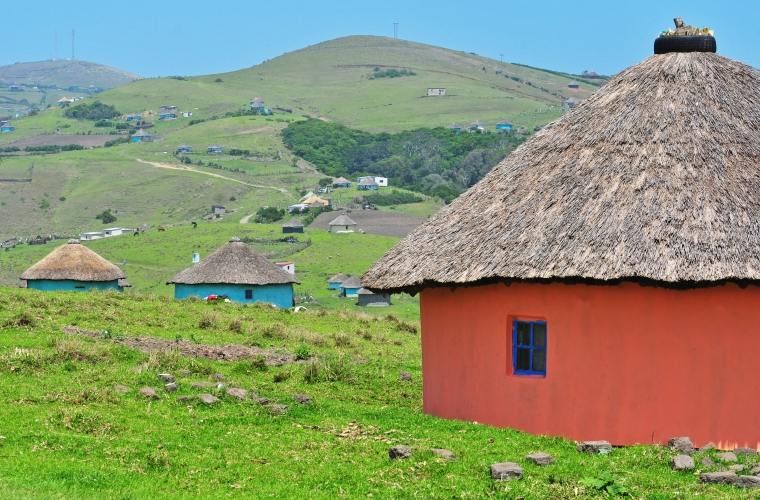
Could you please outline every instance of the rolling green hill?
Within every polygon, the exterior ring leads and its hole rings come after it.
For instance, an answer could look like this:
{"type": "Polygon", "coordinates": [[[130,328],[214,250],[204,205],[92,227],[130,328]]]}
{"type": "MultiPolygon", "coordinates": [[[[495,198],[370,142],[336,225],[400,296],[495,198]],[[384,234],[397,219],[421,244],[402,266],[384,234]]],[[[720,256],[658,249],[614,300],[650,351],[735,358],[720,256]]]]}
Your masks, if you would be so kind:
{"type": "Polygon", "coordinates": [[[115,68],[96,63],[80,60],[49,60],[45,61],[18,63],[4,66],[0,66],[0,83],[13,83],[31,85],[43,85],[48,86],[54,84],[61,88],[77,85],[85,88],[91,85],[100,88],[114,88],[141,79],[141,76],[115,68]]]}

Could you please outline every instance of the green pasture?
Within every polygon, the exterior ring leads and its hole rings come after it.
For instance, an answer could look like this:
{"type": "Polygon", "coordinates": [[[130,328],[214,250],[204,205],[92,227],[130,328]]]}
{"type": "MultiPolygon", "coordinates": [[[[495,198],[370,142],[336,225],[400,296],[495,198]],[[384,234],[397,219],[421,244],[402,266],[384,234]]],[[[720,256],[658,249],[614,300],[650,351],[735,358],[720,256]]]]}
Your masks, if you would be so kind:
{"type": "MultiPolygon", "coordinates": [[[[418,325],[390,316],[371,316],[345,312],[288,311],[253,305],[213,304],[146,295],[110,293],[44,292],[2,289],[0,293],[0,397],[4,412],[0,425],[0,489],[4,498],[38,499],[333,498],[410,498],[587,499],[611,497],[603,485],[611,483],[630,498],[759,498],[756,491],[700,484],[698,473],[671,471],[668,463],[676,453],[658,444],[616,448],[608,455],[591,456],[577,452],[575,442],[467,422],[441,419],[422,413],[422,387],[418,325]],[[234,361],[215,361],[186,357],[172,348],[145,354],[123,343],[133,337],[159,338],[175,345],[236,344],[283,356],[296,354],[302,361],[269,367],[264,357],[234,361]],[[523,480],[494,482],[489,475],[489,465],[505,461],[517,462],[524,468],[523,480]],[[271,403],[290,406],[282,413],[253,399],[240,400],[226,394],[225,384],[246,389],[271,403]],[[529,463],[524,457],[539,450],[553,455],[557,463],[543,468],[529,463]],[[389,461],[390,446],[411,445],[412,458],[389,461]],[[157,376],[161,372],[175,375],[179,391],[169,393],[157,376]],[[450,463],[429,452],[431,448],[449,448],[457,457],[450,463]],[[159,399],[151,400],[136,394],[143,387],[154,387],[159,399]],[[208,406],[196,398],[201,392],[216,395],[220,400],[208,406]],[[293,394],[308,395],[311,404],[298,403],[293,394]],[[94,339],[64,332],[93,331],[94,339]],[[398,379],[401,370],[411,373],[412,382],[398,379]],[[191,388],[196,382],[214,382],[210,388],[191,388]],[[117,383],[131,389],[124,394],[113,389],[117,383]],[[192,397],[187,401],[177,401],[179,395],[192,397]]],[[[715,452],[697,453],[697,463],[704,454],[716,460],[715,452]]],[[[740,457],[741,462],[752,467],[751,457],[740,457]]]]}

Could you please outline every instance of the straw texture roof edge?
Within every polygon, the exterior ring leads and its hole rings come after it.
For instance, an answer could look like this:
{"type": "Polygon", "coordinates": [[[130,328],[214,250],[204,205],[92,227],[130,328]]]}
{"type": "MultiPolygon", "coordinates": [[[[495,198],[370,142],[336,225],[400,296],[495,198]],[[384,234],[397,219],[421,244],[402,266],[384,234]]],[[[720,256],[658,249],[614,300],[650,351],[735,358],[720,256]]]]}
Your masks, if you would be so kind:
{"type": "Polygon", "coordinates": [[[67,243],[57,247],[45,257],[30,267],[20,275],[20,280],[70,280],[90,282],[104,282],[122,279],[126,279],[126,275],[123,270],[83,245],[76,243],[67,243]]]}
{"type": "Polygon", "coordinates": [[[246,244],[239,241],[230,241],[196,264],[189,267],[172,277],[166,284],[234,284],[257,285],[300,283],[296,278],[259,254],[246,244]]]}
{"type": "Polygon", "coordinates": [[[714,53],[672,53],[652,56],[612,77],[597,92],[536,134],[506,158],[483,179],[392,248],[361,277],[363,286],[374,291],[415,292],[429,286],[450,286],[517,281],[558,281],[608,283],[630,280],[663,286],[704,286],[728,281],[760,283],[760,128],[760,71],[714,53]]]}

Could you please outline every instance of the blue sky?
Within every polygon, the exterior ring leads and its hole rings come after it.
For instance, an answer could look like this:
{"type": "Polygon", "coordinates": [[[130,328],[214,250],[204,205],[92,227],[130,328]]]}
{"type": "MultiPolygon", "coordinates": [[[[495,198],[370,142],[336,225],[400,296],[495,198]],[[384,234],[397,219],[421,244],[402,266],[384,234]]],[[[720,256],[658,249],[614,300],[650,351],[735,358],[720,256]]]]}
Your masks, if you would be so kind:
{"type": "Polygon", "coordinates": [[[422,2],[411,0],[358,1],[334,0],[311,1],[159,0],[144,2],[119,2],[84,0],[63,3],[43,0],[32,5],[25,2],[2,2],[3,49],[0,53],[0,65],[50,59],[54,44],[54,30],[58,28],[58,58],[71,58],[71,28],[76,28],[76,58],[102,63],[146,76],[193,75],[230,71],[251,66],[293,50],[342,36],[363,34],[393,36],[392,22],[399,22],[399,38],[464,51],[498,59],[503,52],[505,61],[574,73],[591,70],[610,75],[651,55],[653,39],[661,30],[673,27],[672,17],[682,17],[686,23],[715,29],[719,53],[758,67],[760,63],[760,1],[648,0],[633,1],[593,0],[522,2],[511,0],[457,1],[443,0],[422,2]]]}

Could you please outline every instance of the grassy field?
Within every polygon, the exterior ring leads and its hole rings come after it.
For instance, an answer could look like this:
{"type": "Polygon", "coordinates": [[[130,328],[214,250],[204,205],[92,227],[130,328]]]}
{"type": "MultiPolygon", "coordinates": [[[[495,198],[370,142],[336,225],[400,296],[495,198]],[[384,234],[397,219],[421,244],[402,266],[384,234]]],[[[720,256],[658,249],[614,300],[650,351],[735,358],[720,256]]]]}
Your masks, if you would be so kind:
{"type": "MultiPolygon", "coordinates": [[[[189,225],[167,228],[166,232],[148,231],[137,237],[128,235],[101,239],[82,243],[113,263],[121,266],[124,259],[128,261],[123,267],[132,286],[125,293],[150,293],[162,296],[173,296],[174,288],[165,284],[168,279],[191,264],[192,253],[197,252],[204,258],[228,241],[231,237],[276,239],[283,237],[279,224],[236,223],[246,213],[240,212],[229,217],[230,221],[201,222],[195,230],[189,225]]],[[[337,235],[318,229],[306,229],[305,234],[294,234],[300,241],[296,244],[281,243],[277,244],[251,243],[252,248],[261,253],[272,253],[271,260],[293,260],[296,264],[296,276],[302,284],[294,287],[297,296],[313,296],[314,300],[304,304],[311,310],[358,310],[355,298],[340,298],[336,290],[327,290],[327,279],[341,272],[350,275],[360,275],[399,239],[369,234],[337,235]],[[304,247],[309,239],[312,245],[304,247]]],[[[7,251],[0,251],[0,286],[18,287],[18,276],[26,269],[49,253],[56,244],[65,244],[65,239],[45,245],[22,245],[7,251]]],[[[402,319],[419,320],[419,298],[402,294],[393,296],[391,307],[367,307],[368,314],[394,314],[402,319]]]]}
{"type": "MultiPolygon", "coordinates": [[[[758,493],[725,486],[702,485],[696,472],[672,472],[667,464],[675,453],[657,444],[614,449],[609,455],[590,456],[576,451],[576,443],[468,422],[444,420],[423,414],[418,325],[393,318],[330,312],[291,312],[262,307],[172,300],[152,295],[53,292],[2,289],[0,295],[0,399],[4,408],[0,429],[0,490],[4,498],[25,499],[344,498],[493,498],[552,499],[609,497],[602,485],[598,490],[591,480],[616,482],[633,498],[758,498],[758,493]],[[161,339],[179,346],[235,344],[258,350],[261,356],[229,362],[184,357],[177,348],[146,353],[126,346],[135,337],[161,339]],[[523,480],[496,482],[489,477],[489,465],[504,461],[518,462],[525,469],[523,480]],[[254,399],[238,400],[218,384],[247,389],[271,403],[290,406],[283,413],[254,399]],[[538,450],[554,455],[556,464],[546,467],[533,466],[523,457],[538,450]],[[389,461],[388,448],[407,444],[414,450],[411,459],[389,461]],[[454,462],[445,461],[428,451],[432,448],[446,448],[457,454],[454,462]],[[165,391],[160,372],[176,376],[178,392],[165,391]],[[151,400],[136,394],[141,387],[154,387],[159,399],[151,400]],[[287,361],[302,357],[300,362],[267,367],[269,356],[287,361]],[[215,394],[220,401],[207,405],[196,397],[201,393],[215,394]],[[292,395],[308,395],[311,404],[300,404],[292,395]],[[401,370],[411,373],[412,382],[398,379],[401,370]],[[91,331],[92,338],[63,332],[91,331]],[[117,383],[132,389],[123,394],[115,390],[117,383]],[[192,388],[196,382],[206,382],[212,387],[192,388]],[[192,397],[178,402],[179,395],[192,397]]],[[[739,460],[751,466],[748,456],[739,460]]]]}
{"type": "Polygon", "coordinates": [[[60,88],[66,88],[72,85],[76,85],[85,90],[91,85],[100,88],[111,88],[126,84],[142,77],[123,70],[96,63],[80,60],[69,60],[61,59],[56,61],[46,60],[47,61],[27,62],[0,66],[0,81],[13,83],[35,85],[56,85],[60,88]]]}

